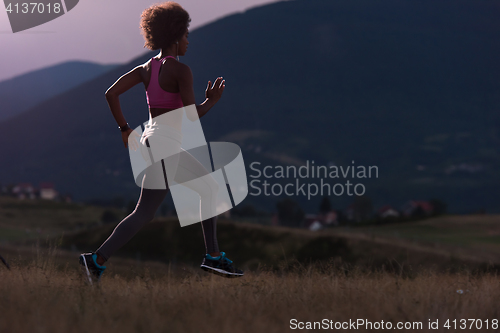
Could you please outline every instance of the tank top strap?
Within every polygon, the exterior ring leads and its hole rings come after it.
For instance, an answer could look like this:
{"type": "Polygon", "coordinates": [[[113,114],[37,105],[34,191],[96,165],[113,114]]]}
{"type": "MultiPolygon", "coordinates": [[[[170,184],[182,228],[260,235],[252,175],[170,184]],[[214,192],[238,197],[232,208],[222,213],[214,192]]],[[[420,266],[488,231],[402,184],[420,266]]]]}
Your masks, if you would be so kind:
{"type": "Polygon", "coordinates": [[[160,58],[160,62],[162,62],[166,59],[168,58],[172,58],[175,59],[175,57],[171,56],[167,56],[165,57],[161,59],[160,58]]]}
{"type": "MultiPolygon", "coordinates": [[[[150,90],[151,87],[158,85],[159,64],[157,61],[151,61],[151,71],[150,82],[147,90],[150,90]]],[[[154,59],[153,57],[152,60],[154,59]]]]}

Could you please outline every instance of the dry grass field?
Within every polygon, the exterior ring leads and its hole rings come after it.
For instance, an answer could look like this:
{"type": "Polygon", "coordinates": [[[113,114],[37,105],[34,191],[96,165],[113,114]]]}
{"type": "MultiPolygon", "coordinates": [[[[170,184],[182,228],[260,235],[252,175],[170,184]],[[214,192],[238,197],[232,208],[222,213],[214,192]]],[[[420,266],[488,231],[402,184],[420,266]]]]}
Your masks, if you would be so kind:
{"type": "MultiPolygon", "coordinates": [[[[47,249],[33,247],[22,255],[10,255],[11,271],[0,266],[0,332],[45,332],[49,333],[92,332],[262,332],[270,333],[291,331],[295,324],[318,321],[347,322],[360,319],[386,325],[389,321],[395,328],[399,321],[411,326],[421,322],[423,327],[403,330],[409,332],[452,332],[464,330],[453,329],[453,320],[460,326],[460,319],[477,319],[472,325],[482,324],[482,329],[469,329],[471,321],[467,322],[467,330],[473,332],[493,331],[494,319],[500,319],[498,300],[500,296],[500,280],[497,275],[488,273],[474,274],[467,270],[453,273],[440,273],[422,270],[410,277],[395,273],[362,271],[359,266],[329,262],[305,266],[297,263],[293,264],[284,262],[278,270],[259,269],[237,279],[227,279],[207,273],[196,267],[175,267],[160,263],[118,259],[108,264],[108,268],[99,285],[90,286],[86,284],[77,266],[74,254],[53,248],[47,249]],[[440,328],[431,330],[428,326],[429,320],[438,322],[440,328]],[[443,327],[449,318],[451,329],[443,327]]],[[[359,331],[371,332],[380,331],[363,325],[358,326],[359,331]]]]}
{"type": "Polygon", "coordinates": [[[264,226],[221,219],[218,224],[219,245],[246,272],[243,278],[227,279],[207,273],[198,268],[204,249],[200,225],[179,228],[178,222],[171,218],[157,218],[147,225],[106,263],[107,269],[99,286],[88,286],[78,266],[78,253],[94,250],[107,238],[117,223],[102,223],[101,218],[105,208],[79,205],[31,201],[20,202],[9,198],[0,198],[0,253],[11,265],[10,271],[0,263],[0,333],[113,332],[251,332],[266,333],[296,331],[314,331],[313,327],[334,331],[379,332],[386,329],[414,332],[498,331],[500,284],[498,275],[500,260],[500,216],[445,216],[427,220],[370,227],[342,227],[313,232],[306,230],[264,226]],[[438,325],[429,329],[429,321],[438,325]]]}

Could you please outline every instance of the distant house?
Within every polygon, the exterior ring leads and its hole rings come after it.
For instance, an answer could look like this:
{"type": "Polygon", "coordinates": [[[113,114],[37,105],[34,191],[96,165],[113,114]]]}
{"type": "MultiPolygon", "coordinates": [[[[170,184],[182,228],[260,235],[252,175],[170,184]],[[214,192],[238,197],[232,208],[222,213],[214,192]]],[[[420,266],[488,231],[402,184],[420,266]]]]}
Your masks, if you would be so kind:
{"type": "Polygon", "coordinates": [[[326,213],[324,217],[324,223],[327,225],[338,225],[338,214],[334,211],[333,210],[331,211],[326,213]]]}
{"type": "Polygon", "coordinates": [[[315,221],[309,226],[309,230],[314,231],[320,230],[324,228],[323,224],[320,222],[316,220],[317,221],[315,221]]]}
{"type": "Polygon", "coordinates": [[[377,213],[378,216],[383,219],[393,217],[399,217],[400,215],[400,213],[390,205],[385,205],[378,210],[377,213]]]}
{"type": "Polygon", "coordinates": [[[317,221],[316,214],[305,214],[304,221],[304,225],[307,229],[316,219],[317,221]]]}
{"type": "Polygon", "coordinates": [[[461,163],[461,164],[449,166],[445,171],[445,173],[449,175],[450,174],[457,172],[461,172],[474,173],[481,172],[484,170],[484,166],[480,163],[461,163]]]}
{"type": "Polygon", "coordinates": [[[313,230],[317,230],[322,229],[326,226],[334,226],[338,225],[338,216],[335,211],[331,211],[324,214],[305,214],[305,220],[304,227],[313,230]]]}
{"type": "Polygon", "coordinates": [[[370,198],[366,196],[356,196],[351,204],[346,208],[345,213],[346,219],[350,221],[359,222],[368,220],[372,218],[373,212],[373,206],[370,198]]]}
{"type": "Polygon", "coordinates": [[[310,230],[314,230],[315,231],[323,228],[323,224],[320,217],[318,215],[314,214],[306,214],[305,216],[304,227],[310,230]]]}
{"type": "Polygon", "coordinates": [[[18,198],[21,199],[34,199],[36,195],[35,194],[35,188],[30,184],[32,183],[19,183],[12,188],[12,194],[18,198]]]}
{"type": "Polygon", "coordinates": [[[41,182],[40,185],[39,194],[41,199],[52,200],[56,199],[58,195],[58,192],[54,189],[54,185],[52,183],[48,182],[41,182]]]}
{"type": "Polygon", "coordinates": [[[404,216],[409,216],[422,215],[427,216],[432,214],[433,212],[433,208],[432,204],[426,201],[409,200],[405,205],[404,204],[401,210],[404,216]]]}

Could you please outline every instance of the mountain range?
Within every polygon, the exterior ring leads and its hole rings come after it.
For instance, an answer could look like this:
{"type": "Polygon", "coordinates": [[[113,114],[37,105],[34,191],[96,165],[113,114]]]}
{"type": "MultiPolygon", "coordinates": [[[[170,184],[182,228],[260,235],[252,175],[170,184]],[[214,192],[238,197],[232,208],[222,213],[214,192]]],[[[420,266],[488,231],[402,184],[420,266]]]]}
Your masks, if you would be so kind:
{"type": "Polygon", "coordinates": [[[103,65],[94,63],[79,61],[70,61],[33,71],[0,82],[0,98],[1,104],[0,117],[0,121],[21,113],[52,97],[65,92],[87,81],[96,77],[119,65],[103,65]]]}

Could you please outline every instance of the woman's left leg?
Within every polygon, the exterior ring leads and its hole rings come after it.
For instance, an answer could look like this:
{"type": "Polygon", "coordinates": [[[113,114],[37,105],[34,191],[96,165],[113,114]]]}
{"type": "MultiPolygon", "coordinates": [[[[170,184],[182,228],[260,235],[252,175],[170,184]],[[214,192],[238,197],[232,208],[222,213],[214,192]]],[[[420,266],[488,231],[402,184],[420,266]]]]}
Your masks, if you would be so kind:
{"type": "Polygon", "coordinates": [[[147,175],[144,175],[143,184],[138,202],[134,211],[120,222],[115,228],[113,232],[99,248],[95,252],[106,261],[119,249],[123,246],[145,225],[154,219],[156,211],[163,201],[169,190],[170,189],[161,190],[144,188],[144,183],[147,175]]]}

